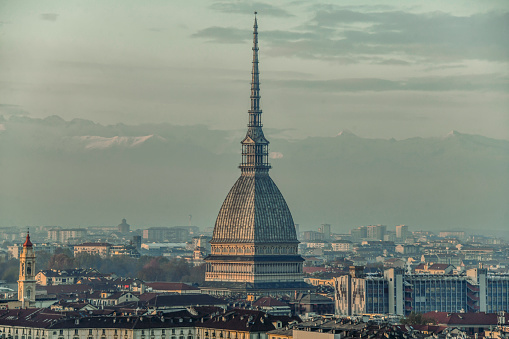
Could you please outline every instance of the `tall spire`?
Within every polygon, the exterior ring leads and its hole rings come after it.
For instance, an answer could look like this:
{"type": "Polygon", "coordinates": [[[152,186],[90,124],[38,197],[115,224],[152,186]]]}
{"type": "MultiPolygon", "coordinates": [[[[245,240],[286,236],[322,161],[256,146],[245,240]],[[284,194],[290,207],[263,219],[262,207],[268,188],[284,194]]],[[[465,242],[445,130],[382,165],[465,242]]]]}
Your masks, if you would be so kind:
{"type": "Polygon", "coordinates": [[[258,30],[257,20],[256,16],[257,12],[255,12],[255,16],[253,30],[253,45],[252,49],[253,51],[252,70],[251,93],[251,111],[255,111],[259,110],[260,106],[260,92],[259,75],[258,62],[259,64],[258,57],[258,35],[257,28],[258,30]]]}
{"type": "Polygon", "coordinates": [[[263,173],[267,173],[270,168],[268,160],[268,142],[263,133],[261,121],[262,110],[260,108],[260,92],[258,48],[258,28],[256,15],[255,11],[255,16],[253,30],[253,53],[252,68],[251,91],[250,100],[251,98],[251,106],[248,112],[249,116],[248,130],[246,136],[241,143],[242,145],[242,162],[239,166],[243,174],[263,173]]]}

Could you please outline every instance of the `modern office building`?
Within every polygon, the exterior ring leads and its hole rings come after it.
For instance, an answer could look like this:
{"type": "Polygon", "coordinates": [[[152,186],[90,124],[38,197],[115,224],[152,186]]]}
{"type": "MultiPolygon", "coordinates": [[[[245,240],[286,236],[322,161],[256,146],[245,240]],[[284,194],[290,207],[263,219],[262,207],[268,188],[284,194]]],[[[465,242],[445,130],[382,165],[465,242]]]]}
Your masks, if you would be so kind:
{"type": "Polygon", "coordinates": [[[509,310],[509,275],[495,274],[488,274],[485,269],[470,269],[464,274],[405,274],[403,269],[392,268],[385,271],[383,275],[366,275],[362,273],[362,267],[352,267],[349,275],[334,278],[336,301],[336,313],[344,315],[349,315],[371,313],[406,315],[412,312],[424,313],[433,311],[444,312],[486,312],[490,313],[509,310]]]}
{"type": "Polygon", "coordinates": [[[303,259],[298,253],[298,241],[292,216],[283,196],[269,175],[270,168],[268,147],[269,142],[264,135],[261,122],[259,70],[258,65],[258,31],[257,21],[255,16],[253,38],[253,58],[252,62],[251,103],[247,134],[241,143],[242,147],[241,175],[229,192],[218,214],[211,241],[211,254],[205,258],[206,264],[205,282],[203,292],[211,294],[242,294],[269,295],[286,294],[309,289],[303,280],[303,259]]]}

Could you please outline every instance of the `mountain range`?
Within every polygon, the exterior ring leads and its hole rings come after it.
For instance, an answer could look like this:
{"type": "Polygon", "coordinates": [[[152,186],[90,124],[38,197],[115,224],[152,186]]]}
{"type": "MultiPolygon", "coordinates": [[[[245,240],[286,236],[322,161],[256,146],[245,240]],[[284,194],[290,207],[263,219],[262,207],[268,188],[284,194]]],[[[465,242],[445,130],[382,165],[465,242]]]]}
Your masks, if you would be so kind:
{"type": "MultiPolygon", "coordinates": [[[[202,228],[212,227],[223,200],[239,175],[240,144],[244,131],[212,130],[203,125],[181,126],[168,124],[116,125],[103,125],[82,119],[67,121],[57,116],[39,119],[23,116],[12,116],[8,119],[0,116],[0,226],[57,225],[68,227],[94,225],[115,225],[124,217],[134,227],[186,225],[190,222],[202,228]]],[[[472,233],[504,235],[509,225],[509,141],[453,132],[440,138],[380,139],[361,138],[347,131],[340,132],[335,136],[313,137],[289,140],[279,137],[281,131],[266,129],[265,134],[271,142],[271,175],[286,199],[295,220],[304,229],[315,229],[322,223],[330,223],[334,232],[347,233],[349,229],[363,225],[384,224],[390,229],[399,224],[408,224],[411,230],[466,230],[472,233]]]]}

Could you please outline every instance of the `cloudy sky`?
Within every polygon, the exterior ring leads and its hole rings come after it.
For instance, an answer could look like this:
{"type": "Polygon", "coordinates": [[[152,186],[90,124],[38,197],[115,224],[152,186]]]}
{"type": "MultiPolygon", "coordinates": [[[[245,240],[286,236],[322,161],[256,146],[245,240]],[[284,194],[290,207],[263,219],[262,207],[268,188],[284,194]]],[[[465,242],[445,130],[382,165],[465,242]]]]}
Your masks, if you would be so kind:
{"type": "Polygon", "coordinates": [[[258,11],[264,124],[278,130],[286,137],[332,136],[345,129],[363,137],[402,139],[417,136],[441,136],[452,130],[509,140],[509,46],[507,39],[509,28],[509,1],[499,1],[322,1],[273,1],[269,2],[196,0],[190,1],[112,1],[12,1],[0,0],[0,114],[44,117],[56,114],[66,119],[85,118],[104,124],[125,123],[129,124],[166,122],[186,125],[203,124],[216,129],[238,129],[246,126],[249,91],[253,11],[258,11]]]}

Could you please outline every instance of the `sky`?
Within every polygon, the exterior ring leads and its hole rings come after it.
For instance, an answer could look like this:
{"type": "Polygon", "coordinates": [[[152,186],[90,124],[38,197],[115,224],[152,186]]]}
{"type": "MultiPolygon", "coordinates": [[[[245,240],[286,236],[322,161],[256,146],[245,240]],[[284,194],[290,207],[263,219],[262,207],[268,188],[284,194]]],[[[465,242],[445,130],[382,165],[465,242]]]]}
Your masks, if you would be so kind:
{"type": "Polygon", "coordinates": [[[509,45],[506,40],[509,29],[509,1],[499,1],[274,1],[269,2],[196,0],[192,1],[113,1],[18,1],[0,0],[0,116],[25,115],[36,118],[58,115],[67,120],[76,118],[89,119],[102,124],[172,123],[178,125],[202,124],[213,129],[235,130],[245,128],[249,103],[253,12],[258,11],[262,107],[264,124],[286,138],[302,138],[310,136],[333,136],[344,130],[369,138],[389,138],[434,137],[444,135],[451,130],[509,140],[509,45]]]}

